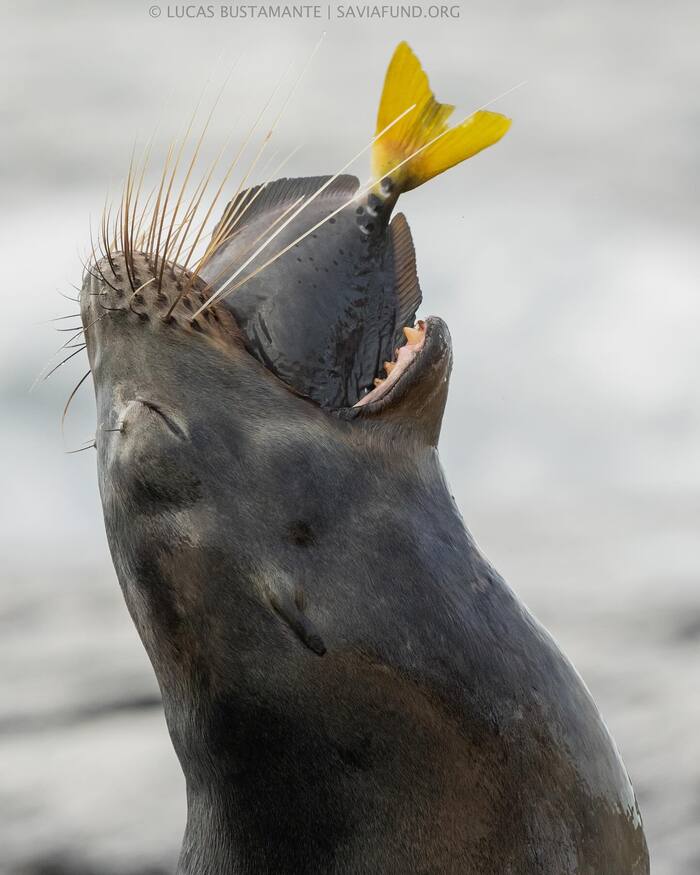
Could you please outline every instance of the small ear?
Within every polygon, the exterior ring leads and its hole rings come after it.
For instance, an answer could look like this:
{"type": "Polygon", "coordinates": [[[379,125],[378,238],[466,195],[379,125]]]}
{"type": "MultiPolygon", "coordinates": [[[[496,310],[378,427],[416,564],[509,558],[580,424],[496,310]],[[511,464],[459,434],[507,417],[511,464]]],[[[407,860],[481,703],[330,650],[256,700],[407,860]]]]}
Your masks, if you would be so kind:
{"type": "Polygon", "coordinates": [[[447,397],[452,363],[451,341],[446,324],[438,317],[431,317],[425,343],[419,357],[390,391],[375,402],[343,411],[344,417],[365,420],[398,427],[405,434],[427,446],[437,446],[447,397]]]}
{"type": "Polygon", "coordinates": [[[318,656],[323,656],[326,652],[326,646],[319,632],[304,611],[304,602],[303,591],[298,588],[294,594],[281,589],[277,591],[269,590],[269,602],[275,612],[292,630],[306,647],[318,656]]]}

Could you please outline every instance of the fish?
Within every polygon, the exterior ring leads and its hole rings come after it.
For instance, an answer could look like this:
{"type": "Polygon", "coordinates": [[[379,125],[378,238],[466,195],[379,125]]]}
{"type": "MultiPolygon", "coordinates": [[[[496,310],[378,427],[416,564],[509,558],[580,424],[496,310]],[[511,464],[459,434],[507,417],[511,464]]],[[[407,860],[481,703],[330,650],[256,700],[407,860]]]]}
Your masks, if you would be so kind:
{"type": "Polygon", "coordinates": [[[398,349],[419,335],[404,335],[404,328],[412,331],[422,299],[412,235],[404,214],[392,214],[400,195],[415,188],[498,142],[510,128],[511,120],[502,114],[480,109],[452,128],[447,124],[455,106],[437,101],[419,60],[405,40],[396,47],[387,70],[379,104],[372,156],[372,186],[361,188],[357,177],[349,175],[285,178],[240,192],[227,206],[211,237],[218,245],[199,273],[214,295],[229,308],[246,337],[250,353],[289,387],[325,408],[345,408],[379,399],[398,377],[408,356],[399,357],[398,349]],[[279,223],[285,225],[274,240],[274,251],[267,247],[255,255],[256,248],[279,223]],[[241,264],[247,266],[236,284],[241,264]]]}

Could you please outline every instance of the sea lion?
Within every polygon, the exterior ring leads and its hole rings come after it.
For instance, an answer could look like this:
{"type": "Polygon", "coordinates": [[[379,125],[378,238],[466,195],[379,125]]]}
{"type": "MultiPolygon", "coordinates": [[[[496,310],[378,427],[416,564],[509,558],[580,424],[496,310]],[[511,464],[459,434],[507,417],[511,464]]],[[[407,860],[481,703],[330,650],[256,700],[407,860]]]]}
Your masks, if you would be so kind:
{"type": "MultiPolygon", "coordinates": [[[[109,544],[124,597],[159,680],[169,732],[186,778],[188,817],[178,869],[179,875],[329,875],[444,873],[448,875],[646,875],[648,855],[636,799],[619,755],[582,680],[551,639],[477,550],[451,496],[436,452],[453,355],[447,326],[435,316],[410,329],[386,380],[364,395],[362,377],[352,378],[342,392],[334,380],[315,384],[316,368],[297,370],[298,384],[285,383],[286,348],[242,329],[233,305],[198,273],[178,270],[148,232],[141,247],[129,228],[89,266],[81,292],[81,310],[97,403],[99,483],[109,544]],[[326,390],[344,396],[345,406],[323,405],[326,390]]],[[[381,350],[367,332],[342,346],[370,359],[381,350]]],[[[259,306],[273,313],[260,272],[260,294],[239,320],[249,325],[259,306]]],[[[386,311],[387,338],[402,327],[397,302],[386,311]]],[[[311,331],[306,343],[327,357],[326,340],[311,331]]],[[[295,281],[293,247],[285,258],[289,284],[295,281]]],[[[136,215],[127,196],[121,218],[136,215]]],[[[293,319],[293,297],[279,300],[293,319]]],[[[353,354],[342,367],[353,372],[353,354]]]]}

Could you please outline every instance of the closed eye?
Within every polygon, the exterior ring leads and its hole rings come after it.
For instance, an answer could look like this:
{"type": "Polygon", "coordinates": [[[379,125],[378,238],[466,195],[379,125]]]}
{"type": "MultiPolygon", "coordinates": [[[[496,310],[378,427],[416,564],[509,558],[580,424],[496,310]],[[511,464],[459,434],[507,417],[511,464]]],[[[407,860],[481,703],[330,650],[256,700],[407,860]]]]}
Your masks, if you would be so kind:
{"type": "Polygon", "coordinates": [[[159,416],[174,436],[181,440],[186,440],[188,436],[181,426],[158,404],[142,397],[136,397],[135,401],[141,404],[151,410],[159,416]]]}

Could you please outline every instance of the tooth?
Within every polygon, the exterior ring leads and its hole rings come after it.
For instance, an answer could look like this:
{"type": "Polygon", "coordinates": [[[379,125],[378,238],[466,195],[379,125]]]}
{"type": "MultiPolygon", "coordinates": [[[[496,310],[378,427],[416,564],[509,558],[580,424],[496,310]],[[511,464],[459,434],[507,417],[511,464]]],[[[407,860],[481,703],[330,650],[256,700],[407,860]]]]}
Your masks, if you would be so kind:
{"type": "Polygon", "coordinates": [[[382,384],[385,380],[380,378],[375,378],[373,382],[373,386],[377,387],[382,384]]]}
{"type": "Polygon", "coordinates": [[[396,362],[390,362],[386,361],[388,362],[384,362],[384,368],[385,372],[386,372],[388,376],[396,366],[396,362]]]}
{"type": "Polygon", "coordinates": [[[408,343],[411,344],[415,344],[419,342],[422,336],[422,333],[420,329],[404,327],[403,331],[408,343]]]}

